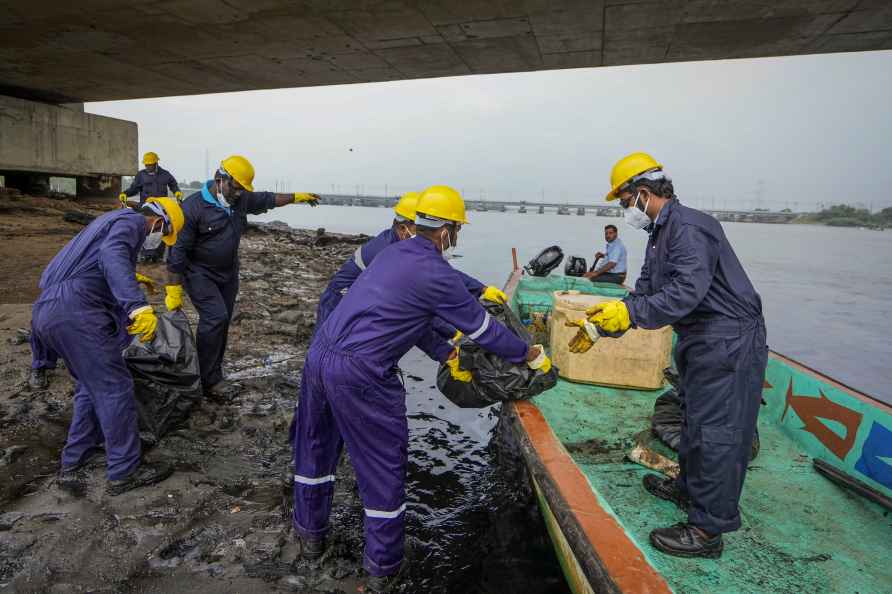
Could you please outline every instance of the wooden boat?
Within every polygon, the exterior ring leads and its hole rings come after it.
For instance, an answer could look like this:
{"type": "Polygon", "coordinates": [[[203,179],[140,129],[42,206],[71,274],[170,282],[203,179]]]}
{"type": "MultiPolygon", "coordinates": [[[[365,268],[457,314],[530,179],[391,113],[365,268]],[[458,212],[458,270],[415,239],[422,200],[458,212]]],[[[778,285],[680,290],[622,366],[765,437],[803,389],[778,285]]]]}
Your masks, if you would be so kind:
{"type": "MultiPolygon", "coordinates": [[[[670,503],[652,497],[643,488],[641,478],[651,471],[626,459],[639,434],[648,435],[654,399],[666,389],[643,391],[577,384],[561,380],[557,387],[531,401],[506,405],[503,414],[517,440],[566,579],[574,594],[597,592],[652,593],[860,592],[869,593],[892,592],[892,407],[772,351],[765,378],[759,424],[762,451],[750,465],[740,505],[743,525],[739,531],[726,535],[724,555],[718,560],[674,558],[650,547],[649,530],[683,521],[686,517],[670,503]]],[[[552,291],[566,289],[620,297],[626,290],[570,277],[532,278],[515,271],[506,288],[521,319],[551,309],[552,291]]],[[[664,445],[663,455],[673,455],[664,445]]]]}

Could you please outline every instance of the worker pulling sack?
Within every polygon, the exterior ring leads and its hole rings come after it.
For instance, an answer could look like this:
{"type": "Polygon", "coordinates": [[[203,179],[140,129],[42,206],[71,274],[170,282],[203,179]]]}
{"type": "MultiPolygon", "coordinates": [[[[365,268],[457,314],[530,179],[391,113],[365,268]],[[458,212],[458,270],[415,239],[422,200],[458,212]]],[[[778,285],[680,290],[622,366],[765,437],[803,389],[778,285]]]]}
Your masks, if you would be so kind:
{"type": "Polygon", "coordinates": [[[139,424],[140,439],[147,445],[153,445],[172,428],[187,419],[192,408],[202,395],[198,357],[195,341],[187,318],[181,310],[159,314],[154,338],[148,342],[142,342],[137,335],[123,353],[124,360],[133,377],[139,424]]]}
{"type": "MultiPolygon", "coordinates": [[[[456,344],[459,348],[459,368],[471,373],[472,378],[470,382],[455,380],[447,363],[440,364],[437,376],[437,387],[454,404],[463,408],[480,408],[500,402],[529,399],[555,386],[558,378],[556,367],[552,367],[546,372],[531,369],[526,363],[516,364],[505,360],[485,350],[463,335],[456,344]]],[[[522,323],[508,305],[483,301],[482,304],[489,314],[529,345],[533,341],[522,323]]]]}

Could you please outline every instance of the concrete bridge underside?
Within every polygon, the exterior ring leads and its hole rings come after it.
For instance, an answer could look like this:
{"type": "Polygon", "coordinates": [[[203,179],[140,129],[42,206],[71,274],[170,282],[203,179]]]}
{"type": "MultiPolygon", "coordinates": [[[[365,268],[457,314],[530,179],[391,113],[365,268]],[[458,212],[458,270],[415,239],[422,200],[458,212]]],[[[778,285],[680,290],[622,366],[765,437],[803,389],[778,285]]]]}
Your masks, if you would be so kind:
{"type": "Polygon", "coordinates": [[[75,2],[0,0],[0,94],[56,103],[94,101],[489,73],[885,49],[892,48],[892,3],[887,0],[497,0],[310,0],[303,2],[280,0],[83,0],[75,2]]]}
{"type": "Polygon", "coordinates": [[[463,75],[635,64],[887,49],[892,48],[892,2],[885,0],[311,0],[149,0],[0,0],[0,173],[23,189],[47,187],[49,175],[77,175],[79,186],[114,195],[120,184],[119,176],[135,174],[137,145],[136,124],[82,113],[82,102],[463,75]]]}

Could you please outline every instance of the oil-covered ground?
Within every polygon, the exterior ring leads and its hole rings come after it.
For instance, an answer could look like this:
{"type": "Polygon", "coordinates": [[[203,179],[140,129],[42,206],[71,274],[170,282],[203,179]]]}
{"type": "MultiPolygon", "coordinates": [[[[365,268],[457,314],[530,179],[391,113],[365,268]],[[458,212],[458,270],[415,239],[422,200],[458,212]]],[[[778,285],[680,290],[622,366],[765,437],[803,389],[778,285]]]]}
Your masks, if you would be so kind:
{"type": "MultiPolygon", "coordinates": [[[[339,468],[330,550],[319,564],[301,560],[290,526],[290,447],[287,440],[303,360],[314,325],[317,298],[330,276],[363,238],[291,230],[277,225],[253,228],[243,239],[240,300],[227,351],[225,370],[245,387],[237,401],[227,404],[202,401],[185,424],[168,434],[146,456],[173,462],[176,474],[159,485],[109,498],[104,491],[104,457],[92,462],[81,498],[58,489],[54,480],[71,413],[72,383],[62,363],[45,391],[30,391],[26,383],[31,354],[26,335],[38,277],[48,260],[82,226],[62,220],[65,213],[98,214],[108,204],[0,196],[0,583],[0,592],[361,592],[362,508],[346,455],[339,468]]],[[[414,351],[400,364],[406,373],[410,434],[408,537],[411,562],[401,592],[498,593],[561,593],[566,589],[512,445],[499,439],[498,409],[457,410],[434,389],[435,364],[414,351]]]]}

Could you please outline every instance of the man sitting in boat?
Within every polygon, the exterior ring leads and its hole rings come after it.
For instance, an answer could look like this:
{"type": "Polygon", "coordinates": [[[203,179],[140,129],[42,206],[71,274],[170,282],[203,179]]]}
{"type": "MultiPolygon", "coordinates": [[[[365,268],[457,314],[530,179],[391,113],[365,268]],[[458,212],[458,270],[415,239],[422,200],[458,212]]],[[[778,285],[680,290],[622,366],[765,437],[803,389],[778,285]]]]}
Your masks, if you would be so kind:
{"type": "Polygon", "coordinates": [[[645,261],[634,291],[621,301],[601,302],[586,312],[588,318],[579,321],[580,331],[571,343],[571,352],[586,352],[601,333],[617,337],[630,328],[656,329],[671,324],[679,338],[674,354],[681,381],[680,391],[685,403],[685,417],[679,449],[680,474],[677,480],[650,474],[644,477],[644,487],[653,495],[672,502],[688,513],[687,522],[651,531],[650,539],[655,549],[680,557],[720,557],[723,549],[722,534],[740,528],[739,503],[757,419],[768,354],[761,300],[715,218],[682,205],[675,196],[673,184],[659,163],[646,153],[634,153],[620,160],[613,168],[607,201],[620,200],[628,225],[649,232],[645,261]]]}
{"type": "Polygon", "coordinates": [[[626,278],[627,264],[627,256],[626,249],[622,241],[618,237],[618,230],[615,225],[609,224],[605,226],[605,239],[607,243],[604,252],[597,252],[590,270],[583,276],[594,282],[601,282],[619,284],[623,284],[626,278]],[[602,265],[597,266],[602,259],[606,261],[602,265]]]}

